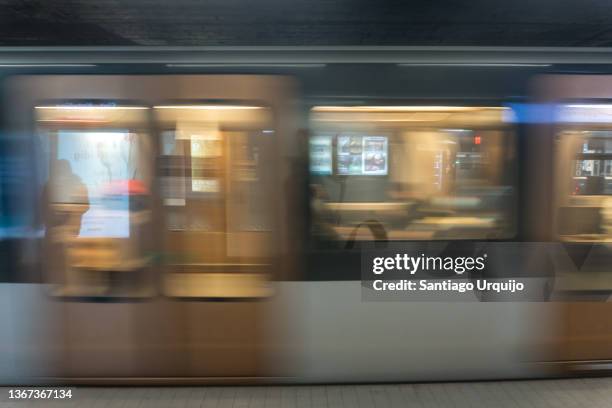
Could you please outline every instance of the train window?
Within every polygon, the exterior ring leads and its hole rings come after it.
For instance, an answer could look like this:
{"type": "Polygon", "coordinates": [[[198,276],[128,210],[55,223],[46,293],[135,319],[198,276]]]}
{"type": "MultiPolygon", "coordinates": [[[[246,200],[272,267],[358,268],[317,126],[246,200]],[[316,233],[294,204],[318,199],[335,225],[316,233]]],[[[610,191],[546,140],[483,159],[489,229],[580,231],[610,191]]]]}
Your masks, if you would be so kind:
{"type": "Polygon", "coordinates": [[[318,106],[311,109],[312,133],[310,144],[312,231],[316,243],[326,246],[325,242],[359,240],[444,240],[467,239],[505,239],[514,236],[515,225],[514,218],[516,190],[515,135],[505,119],[508,109],[500,107],[428,106],[360,106],[356,107],[318,106]]]}
{"type": "Polygon", "coordinates": [[[612,131],[608,131],[594,130],[595,131],[565,132],[562,135],[563,139],[568,137],[574,139],[575,147],[575,154],[573,158],[573,173],[574,187],[572,194],[579,195],[612,195],[612,131]]]}
{"type": "Polygon", "coordinates": [[[162,105],[154,108],[160,129],[161,159],[161,186],[166,228],[164,243],[166,270],[165,291],[169,296],[209,298],[220,297],[259,297],[268,295],[266,283],[273,252],[274,176],[274,160],[273,149],[275,141],[271,110],[262,106],[197,104],[193,105],[162,105]]]}
{"type": "Polygon", "coordinates": [[[152,175],[149,142],[145,131],[149,109],[141,106],[123,106],[99,104],[50,104],[35,107],[39,141],[46,165],[46,175],[41,194],[41,222],[45,230],[45,245],[50,267],[46,281],[57,284],[55,294],[61,296],[94,297],[137,297],[151,295],[146,276],[149,261],[147,237],[151,217],[149,200],[152,175]]]}
{"type": "Polygon", "coordinates": [[[558,117],[556,174],[557,198],[556,231],[561,240],[573,242],[606,242],[612,238],[612,174],[612,106],[605,103],[573,103],[559,106],[558,117]]]}

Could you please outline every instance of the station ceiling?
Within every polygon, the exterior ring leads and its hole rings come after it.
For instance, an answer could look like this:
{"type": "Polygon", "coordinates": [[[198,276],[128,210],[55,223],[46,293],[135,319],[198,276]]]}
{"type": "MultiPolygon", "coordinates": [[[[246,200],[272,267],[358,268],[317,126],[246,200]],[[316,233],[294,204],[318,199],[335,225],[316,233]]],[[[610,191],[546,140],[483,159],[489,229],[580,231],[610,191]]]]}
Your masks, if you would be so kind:
{"type": "Polygon", "coordinates": [[[612,46],[612,8],[609,0],[411,0],[397,1],[356,0],[43,0],[0,0],[0,46],[154,45],[173,46],[302,45],[324,46],[329,45],[524,46],[612,46]]]}

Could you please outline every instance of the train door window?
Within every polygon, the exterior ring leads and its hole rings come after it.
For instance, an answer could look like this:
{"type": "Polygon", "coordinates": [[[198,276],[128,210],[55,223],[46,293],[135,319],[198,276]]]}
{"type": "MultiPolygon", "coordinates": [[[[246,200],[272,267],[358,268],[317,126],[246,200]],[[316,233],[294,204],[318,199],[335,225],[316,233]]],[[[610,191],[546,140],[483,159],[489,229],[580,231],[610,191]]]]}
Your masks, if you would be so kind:
{"type": "Polygon", "coordinates": [[[575,103],[560,106],[558,118],[556,174],[563,175],[556,180],[557,196],[556,232],[563,241],[576,242],[608,242],[612,237],[612,105],[601,103],[586,104],[575,103]]]}
{"type": "Polygon", "coordinates": [[[37,105],[35,109],[40,146],[48,166],[41,194],[40,220],[45,230],[45,251],[50,265],[47,280],[57,285],[54,294],[61,296],[92,297],[139,297],[152,295],[152,290],[148,267],[150,259],[149,244],[147,240],[151,217],[149,199],[152,173],[150,143],[147,133],[148,108],[141,106],[124,106],[102,103],[37,105]]]}
{"type": "Polygon", "coordinates": [[[267,275],[271,270],[274,251],[274,211],[275,201],[274,167],[276,163],[274,154],[275,138],[271,111],[263,106],[195,104],[191,105],[162,105],[154,108],[160,129],[161,159],[161,190],[165,219],[164,255],[166,260],[165,290],[168,296],[206,298],[246,298],[268,296],[267,275]]]}
{"type": "Polygon", "coordinates": [[[514,218],[516,191],[515,134],[505,119],[508,109],[502,107],[428,106],[360,106],[356,107],[318,106],[311,110],[313,134],[310,140],[310,154],[312,233],[315,243],[325,246],[334,241],[361,240],[409,240],[500,239],[514,236],[515,223],[514,218]]]}

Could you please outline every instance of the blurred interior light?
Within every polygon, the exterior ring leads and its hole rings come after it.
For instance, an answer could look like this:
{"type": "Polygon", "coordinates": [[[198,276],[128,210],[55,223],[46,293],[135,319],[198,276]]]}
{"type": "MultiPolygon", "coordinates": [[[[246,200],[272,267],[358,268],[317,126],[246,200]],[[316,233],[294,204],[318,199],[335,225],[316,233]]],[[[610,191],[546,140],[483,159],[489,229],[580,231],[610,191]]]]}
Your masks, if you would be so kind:
{"type": "Polygon", "coordinates": [[[98,106],[76,105],[58,105],[54,106],[35,106],[35,109],[48,110],[144,110],[149,108],[140,106],[98,106]]]}
{"type": "Polygon", "coordinates": [[[153,107],[156,109],[184,109],[207,110],[243,110],[262,109],[264,108],[259,106],[225,105],[158,105],[153,107]]]}
{"type": "Polygon", "coordinates": [[[107,120],[85,119],[38,119],[38,122],[47,122],[51,123],[55,122],[60,123],[100,123],[100,124],[110,122],[107,120]]]}
{"type": "Polygon", "coordinates": [[[571,104],[569,105],[565,105],[565,107],[570,108],[574,108],[583,109],[581,108],[588,109],[612,109],[612,105],[610,104],[571,104]]]}
{"type": "Polygon", "coordinates": [[[318,112],[416,112],[431,111],[435,112],[464,111],[473,111],[485,109],[495,109],[504,110],[504,107],[483,107],[461,106],[314,106],[311,111],[318,112]]]}

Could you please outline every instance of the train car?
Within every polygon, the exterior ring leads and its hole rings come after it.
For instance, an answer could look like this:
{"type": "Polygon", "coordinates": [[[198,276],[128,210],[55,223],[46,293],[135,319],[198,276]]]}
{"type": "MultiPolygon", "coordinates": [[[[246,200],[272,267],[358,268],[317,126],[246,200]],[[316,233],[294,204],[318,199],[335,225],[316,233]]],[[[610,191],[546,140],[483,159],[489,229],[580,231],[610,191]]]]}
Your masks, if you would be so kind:
{"type": "Polygon", "coordinates": [[[608,221],[608,123],[612,122],[606,101],[608,55],[599,50],[378,48],[105,49],[4,52],[2,160],[2,311],[0,317],[9,331],[0,339],[7,356],[0,373],[4,383],[204,383],[413,381],[541,377],[605,366],[610,358],[605,303],[580,302],[606,299],[608,221]],[[538,281],[527,299],[506,299],[475,293],[469,301],[368,299],[362,293],[361,256],[370,248],[420,248],[431,243],[465,254],[488,250],[491,274],[513,273],[538,281]]]}

